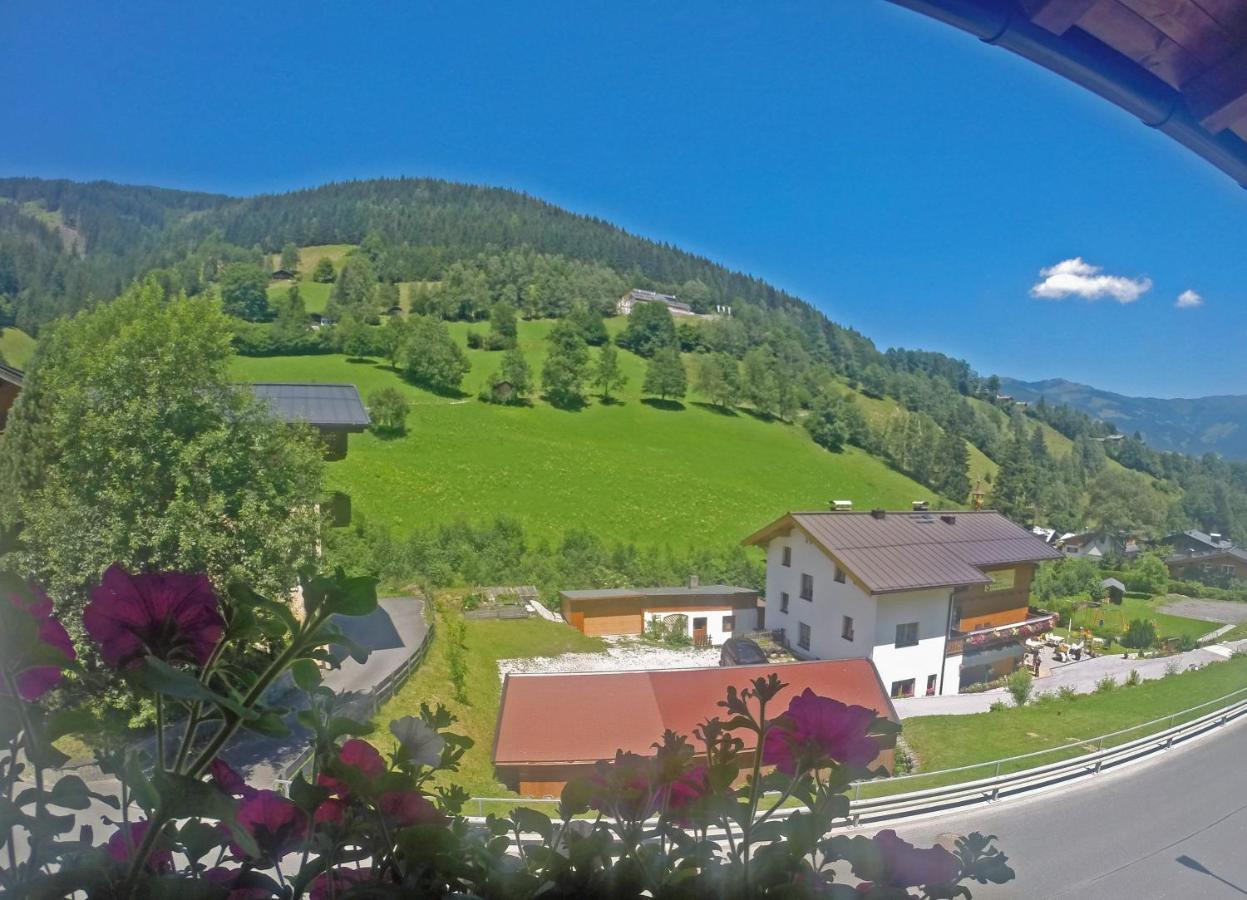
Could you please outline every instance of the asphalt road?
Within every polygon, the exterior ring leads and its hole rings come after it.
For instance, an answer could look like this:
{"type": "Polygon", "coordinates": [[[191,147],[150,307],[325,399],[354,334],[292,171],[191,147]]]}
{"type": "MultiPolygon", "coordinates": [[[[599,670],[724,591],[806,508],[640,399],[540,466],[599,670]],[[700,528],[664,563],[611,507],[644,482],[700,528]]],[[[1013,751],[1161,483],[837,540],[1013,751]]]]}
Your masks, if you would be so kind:
{"type": "Polygon", "coordinates": [[[1247,744],[1247,718],[1242,718],[1192,743],[1117,772],[1101,775],[1049,794],[942,816],[896,828],[903,838],[928,847],[941,835],[976,831],[998,835],[997,845],[1007,854],[1018,876],[1006,886],[972,886],[974,898],[1050,898],[1083,897],[1105,900],[1240,898],[1247,894],[1247,772],[1243,771],[1247,744]]]}

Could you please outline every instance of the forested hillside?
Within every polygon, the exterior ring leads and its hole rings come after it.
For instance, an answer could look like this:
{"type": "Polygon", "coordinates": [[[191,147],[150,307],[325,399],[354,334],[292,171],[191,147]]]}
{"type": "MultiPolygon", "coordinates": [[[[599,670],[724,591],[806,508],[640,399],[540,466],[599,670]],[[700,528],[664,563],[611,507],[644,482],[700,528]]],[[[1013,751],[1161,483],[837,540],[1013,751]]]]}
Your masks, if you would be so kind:
{"type": "MultiPolygon", "coordinates": [[[[293,357],[337,353],[385,360],[426,388],[429,376],[412,363],[437,339],[436,322],[481,323],[463,338],[476,349],[504,351],[515,346],[497,322],[559,320],[559,352],[580,361],[610,343],[606,326],[622,293],[638,287],[674,294],[700,312],[731,309],[711,319],[673,321],[635,314],[627,330],[613,324],[620,348],[692,387],[724,411],[744,410],[779,429],[796,423],[833,455],[857,447],[953,502],[970,503],[972,489],[1020,521],[1038,521],[1069,529],[1087,526],[1150,532],[1191,525],[1227,533],[1247,533],[1247,466],[1157,453],[1139,442],[1103,443],[1111,427],[1069,407],[1047,404],[1023,409],[997,399],[1000,383],[939,352],[876,348],[868,338],[763,281],[516,192],[423,179],[348,182],[280,195],[237,199],[148,188],[12,179],[0,182],[0,323],[15,324],[34,334],[58,316],[110,295],[131,278],[152,274],[169,292],[216,293],[235,320],[237,350],[296,372],[293,357]],[[389,310],[400,311],[411,333],[380,327],[389,310]],[[313,329],[308,313],[324,313],[333,325],[313,329]],[[295,272],[293,283],[269,279],[276,268],[295,272]]],[[[589,390],[587,383],[568,394],[533,373],[534,393],[559,406],[589,390]]],[[[539,415],[517,427],[549,428],[539,415]]],[[[646,393],[667,398],[657,379],[646,393]]]]}

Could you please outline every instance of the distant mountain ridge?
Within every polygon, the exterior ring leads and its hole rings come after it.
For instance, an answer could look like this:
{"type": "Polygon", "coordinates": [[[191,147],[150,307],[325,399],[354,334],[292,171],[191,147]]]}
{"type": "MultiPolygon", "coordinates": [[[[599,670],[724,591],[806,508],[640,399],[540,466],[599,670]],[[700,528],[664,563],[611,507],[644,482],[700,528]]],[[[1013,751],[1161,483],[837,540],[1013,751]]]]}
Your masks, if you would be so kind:
{"type": "Polygon", "coordinates": [[[1019,399],[1033,403],[1044,397],[1048,403],[1066,404],[1100,420],[1113,423],[1118,431],[1129,435],[1139,431],[1147,443],[1157,449],[1175,451],[1197,456],[1211,451],[1231,459],[1247,460],[1247,395],[1225,395],[1168,399],[1127,396],[1059,378],[1030,382],[1001,377],[1001,390],[1019,399]]]}

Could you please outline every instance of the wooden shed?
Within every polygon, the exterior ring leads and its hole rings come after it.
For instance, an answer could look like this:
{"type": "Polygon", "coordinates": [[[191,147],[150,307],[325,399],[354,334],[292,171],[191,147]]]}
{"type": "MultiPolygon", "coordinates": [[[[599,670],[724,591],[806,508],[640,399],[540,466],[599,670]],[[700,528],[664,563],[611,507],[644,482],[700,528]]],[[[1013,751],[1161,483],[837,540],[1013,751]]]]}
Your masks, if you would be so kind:
{"type": "Polygon", "coordinates": [[[735,633],[751,632],[759,628],[758,614],[759,593],[754,589],[725,585],[699,585],[695,581],[688,586],[567,591],[561,592],[563,618],[570,624],[589,636],[637,635],[645,632],[648,621],[656,617],[686,616],[689,637],[696,642],[718,644],[735,633]]]}

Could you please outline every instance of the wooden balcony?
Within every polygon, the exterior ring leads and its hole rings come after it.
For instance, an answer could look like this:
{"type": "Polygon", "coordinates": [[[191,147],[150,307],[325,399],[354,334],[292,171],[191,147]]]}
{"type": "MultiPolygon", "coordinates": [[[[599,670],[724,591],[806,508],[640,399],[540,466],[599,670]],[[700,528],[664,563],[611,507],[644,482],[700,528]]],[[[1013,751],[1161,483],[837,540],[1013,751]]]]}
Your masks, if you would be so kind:
{"type": "Polygon", "coordinates": [[[946,648],[946,656],[962,655],[966,650],[978,649],[1018,640],[1046,633],[1056,626],[1057,614],[1037,611],[1041,614],[1030,616],[1022,621],[965,632],[955,629],[949,632],[946,648]]]}

